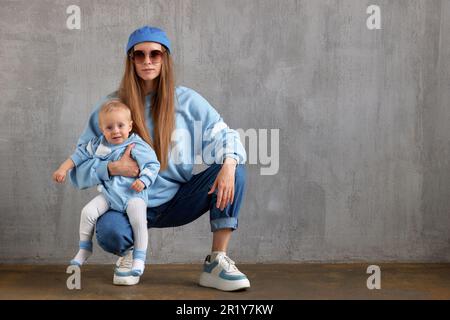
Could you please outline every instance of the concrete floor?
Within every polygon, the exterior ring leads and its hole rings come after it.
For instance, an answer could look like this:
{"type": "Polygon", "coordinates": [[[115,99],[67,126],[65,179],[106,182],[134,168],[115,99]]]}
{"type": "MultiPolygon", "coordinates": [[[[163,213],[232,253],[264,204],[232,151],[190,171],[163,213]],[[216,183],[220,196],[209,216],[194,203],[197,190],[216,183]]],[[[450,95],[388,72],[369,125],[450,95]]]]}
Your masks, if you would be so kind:
{"type": "Polygon", "coordinates": [[[450,299],[450,264],[389,264],[379,264],[381,271],[381,290],[369,290],[366,286],[367,277],[371,276],[365,272],[370,264],[242,264],[238,267],[249,277],[252,287],[248,290],[237,292],[223,292],[198,286],[197,281],[202,265],[183,264],[159,265],[148,265],[139,285],[130,287],[112,286],[113,265],[87,265],[82,268],[81,277],[81,290],[67,290],[66,281],[70,275],[66,273],[66,266],[58,265],[0,265],[0,299],[164,299],[288,299],[450,299]]]}

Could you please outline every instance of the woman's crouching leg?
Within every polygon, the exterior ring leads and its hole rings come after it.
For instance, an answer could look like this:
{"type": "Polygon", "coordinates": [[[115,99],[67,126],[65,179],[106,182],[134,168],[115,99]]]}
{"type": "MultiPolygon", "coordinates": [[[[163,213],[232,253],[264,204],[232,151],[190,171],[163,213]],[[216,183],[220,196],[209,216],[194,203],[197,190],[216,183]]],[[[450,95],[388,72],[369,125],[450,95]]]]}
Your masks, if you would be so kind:
{"type": "Polygon", "coordinates": [[[125,255],[128,250],[133,246],[133,238],[132,229],[129,221],[127,215],[121,212],[110,210],[104,214],[97,220],[96,227],[96,232],[97,242],[102,249],[108,252],[121,256],[125,255]]]}

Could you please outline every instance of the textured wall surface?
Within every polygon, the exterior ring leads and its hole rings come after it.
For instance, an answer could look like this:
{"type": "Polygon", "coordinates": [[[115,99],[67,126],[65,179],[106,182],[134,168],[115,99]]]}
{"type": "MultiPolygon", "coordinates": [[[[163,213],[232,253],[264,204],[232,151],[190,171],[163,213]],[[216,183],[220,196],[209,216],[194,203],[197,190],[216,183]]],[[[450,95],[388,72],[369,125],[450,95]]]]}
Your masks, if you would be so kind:
{"type": "MultiPolygon", "coordinates": [[[[248,166],[247,197],[242,209],[239,227],[230,244],[230,256],[239,262],[368,261],[450,261],[450,36],[450,1],[446,0],[318,0],[288,1],[262,0],[122,1],[0,0],[0,255],[0,262],[66,263],[77,251],[80,209],[96,194],[95,190],[76,190],[70,184],[56,185],[51,182],[51,174],[72,151],[94,105],[101,97],[116,89],[123,71],[124,49],[129,33],[145,23],[165,28],[172,41],[177,83],[197,90],[216,108],[230,127],[237,129],[279,129],[279,172],[275,175],[261,175],[261,160],[248,166]],[[382,30],[368,30],[366,9],[372,3],[381,7],[382,30]],[[66,9],[71,3],[81,7],[81,30],[68,30],[66,9]]],[[[150,230],[149,263],[182,262],[201,262],[211,245],[208,213],[192,224],[177,228],[150,230]]],[[[96,246],[91,262],[109,263],[116,259],[96,246]]]]}

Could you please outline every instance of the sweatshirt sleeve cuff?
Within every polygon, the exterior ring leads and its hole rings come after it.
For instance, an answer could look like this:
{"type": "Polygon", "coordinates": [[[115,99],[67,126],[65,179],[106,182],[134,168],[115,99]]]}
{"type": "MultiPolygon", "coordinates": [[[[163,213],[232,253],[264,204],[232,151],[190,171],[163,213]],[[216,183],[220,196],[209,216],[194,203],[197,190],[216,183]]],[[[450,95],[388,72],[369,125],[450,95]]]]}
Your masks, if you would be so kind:
{"type": "Polygon", "coordinates": [[[138,178],[145,184],[146,188],[148,188],[151,183],[150,179],[147,176],[143,175],[138,178]]]}
{"type": "Polygon", "coordinates": [[[108,161],[100,161],[96,169],[96,172],[100,181],[106,181],[110,180],[110,178],[107,166],[108,165],[108,161]]]}
{"type": "Polygon", "coordinates": [[[240,164],[240,158],[237,154],[233,153],[228,153],[230,154],[225,154],[223,158],[223,163],[224,163],[226,158],[231,158],[237,161],[236,165],[240,164]]]}
{"type": "Polygon", "coordinates": [[[70,156],[70,157],[74,164],[76,168],[77,167],[79,166],[79,165],[82,161],[81,157],[76,153],[75,153],[70,156]]]}

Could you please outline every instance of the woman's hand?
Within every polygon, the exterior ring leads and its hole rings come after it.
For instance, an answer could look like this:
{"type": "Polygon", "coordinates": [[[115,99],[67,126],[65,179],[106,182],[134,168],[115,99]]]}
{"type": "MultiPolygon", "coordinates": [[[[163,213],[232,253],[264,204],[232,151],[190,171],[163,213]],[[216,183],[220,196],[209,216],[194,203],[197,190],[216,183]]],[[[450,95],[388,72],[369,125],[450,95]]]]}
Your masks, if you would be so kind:
{"type": "Polygon", "coordinates": [[[139,173],[139,168],[136,161],[131,157],[131,151],[135,144],[130,144],[132,145],[127,146],[126,150],[120,159],[120,160],[108,163],[108,170],[110,175],[113,176],[138,177],[139,173]]]}
{"type": "Polygon", "coordinates": [[[218,189],[216,207],[221,209],[222,211],[229,203],[232,204],[234,199],[235,177],[236,165],[237,161],[231,158],[226,158],[221,168],[211,189],[207,194],[210,194],[214,192],[216,188],[218,189]]]}

